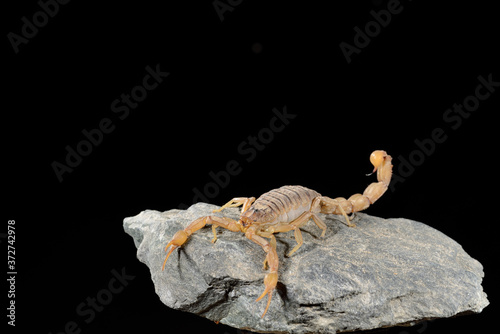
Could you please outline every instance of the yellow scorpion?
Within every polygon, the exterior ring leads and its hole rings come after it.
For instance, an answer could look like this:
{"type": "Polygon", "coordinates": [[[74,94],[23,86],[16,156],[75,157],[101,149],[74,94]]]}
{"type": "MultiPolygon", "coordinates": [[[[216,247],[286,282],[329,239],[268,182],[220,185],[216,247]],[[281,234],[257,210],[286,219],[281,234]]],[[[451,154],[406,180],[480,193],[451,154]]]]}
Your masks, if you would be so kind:
{"type": "Polygon", "coordinates": [[[297,245],[288,253],[289,257],[300,248],[303,243],[300,227],[304,225],[311,219],[322,231],[321,238],[325,235],[327,226],[316,213],[343,215],[349,227],[354,227],[347,214],[364,210],[381,197],[388,188],[392,174],[392,158],[385,151],[377,150],[370,155],[370,160],[374,167],[373,172],[377,171],[377,182],[371,183],[362,194],[354,194],[348,199],[340,197],[334,199],[324,196],[313,190],[300,186],[285,186],[269,191],[258,198],[236,197],[214,212],[218,212],[226,208],[242,206],[241,215],[238,221],[229,218],[213,216],[204,216],[193,221],[183,230],[177,232],[166,246],[165,251],[171,246],[161,269],[164,270],[166,262],[173,251],[185,243],[191,234],[207,225],[212,225],[214,237],[212,242],[216,241],[216,227],[222,227],[234,232],[243,232],[247,238],[261,246],[267,255],[264,261],[264,269],[268,263],[269,270],[264,279],[265,290],[255,301],[261,300],[267,293],[268,297],[267,305],[262,315],[262,319],[267,312],[271,302],[272,294],[278,282],[278,269],[279,261],[276,249],[276,240],[273,233],[293,231],[297,245]]]}

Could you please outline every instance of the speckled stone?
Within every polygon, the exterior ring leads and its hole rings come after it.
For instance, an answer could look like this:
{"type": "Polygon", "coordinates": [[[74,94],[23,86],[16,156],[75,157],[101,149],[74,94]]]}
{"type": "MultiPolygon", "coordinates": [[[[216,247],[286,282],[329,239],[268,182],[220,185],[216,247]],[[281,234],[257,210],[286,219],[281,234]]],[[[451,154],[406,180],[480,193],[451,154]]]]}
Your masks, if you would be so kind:
{"type": "MultiPolygon", "coordinates": [[[[189,312],[238,328],[265,333],[328,333],[379,328],[417,322],[423,319],[448,317],[469,311],[478,313],[489,304],[481,285],[483,274],[482,265],[466,253],[459,244],[440,232],[422,223],[405,219],[384,219],[357,212],[353,228],[347,227],[334,216],[322,216],[328,227],[325,237],[319,238],[321,231],[312,221],[302,227],[304,245],[289,258],[284,255],[296,245],[292,232],[277,234],[277,251],[280,258],[279,281],[267,315],[261,320],[267,297],[259,302],[254,302],[264,289],[263,280],[265,273],[262,265],[265,255],[261,247],[246,239],[243,233],[235,233],[218,227],[218,242],[211,243],[213,236],[211,228],[207,227],[193,234],[184,246],[174,251],[162,272],[161,267],[166,254],[164,248],[175,232],[185,227],[193,220],[201,216],[211,215],[216,206],[199,202],[186,210],[173,210],[162,212],[147,210],[124,220],[124,230],[134,238],[138,259],[149,267],[156,292],[164,304],[172,308],[189,312]]],[[[224,216],[237,219],[240,210],[234,208],[223,211],[224,216]]]]}

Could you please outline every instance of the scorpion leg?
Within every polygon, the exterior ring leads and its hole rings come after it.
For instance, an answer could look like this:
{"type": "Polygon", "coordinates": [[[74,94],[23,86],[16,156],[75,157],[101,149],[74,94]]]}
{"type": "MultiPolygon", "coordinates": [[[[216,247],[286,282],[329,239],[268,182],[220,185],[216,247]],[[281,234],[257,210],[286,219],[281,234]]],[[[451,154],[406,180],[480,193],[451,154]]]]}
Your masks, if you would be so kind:
{"type": "Polygon", "coordinates": [[[273,232],[286,232],[294,230],[294,234],[297,244],[287,255],[289,257],[301,247],[303,243],[302,233],[301,235],[300,227],[304,225],[312,218],[315,223],[323,230],[321,237],[323,237],[326,231],[326,225],[314,212],[308,211],[302,214],[297,218],[289,224],[273,227],[273,232]]]}
{"type": "Polygon", "coordinates": [[[173,237],[169,243],[165,246],[165,252],[171,246],[172,246],[167,255],[163,263],[162,268],[162,272],[169,257],[174,250],[179,247],[183,245],[187,240],[191,234],[207,225],[213,225],[214,238],[212,242],[216,241],[215,227],[219,226],[235,232],[241,231],[241,225],[236,221],[232,219],[223,217],[209,216],[204,216],[206,217],[201,217],[195,220],[191,223],[183,230],[178,231],[173,237]]]}
{"type": "Polygon", "coordinates": [[[246,198],[244,197],[236,197],[231,200],[224,205],[220,208],[212,211],[215,213],[215,212],[219,212],[226,208],[233,207],[237,207],[243,205],[241,213],[245,212],[255,200],[255,197],[246,198]]]}
{"type": "MultiPolygon", "coordinates": [[[[319,197],[321,204],[321,212],[324,213],[342,214],[346,221],[346,225],[350,227],[355,227],[355,224],[351,223],[351,222],[347,214],[353,212],[353,206],[352,199],[357,200],[354,194],[347,201],[344,197],[339,197],[334,199],[324,196],[319,197]]],[[[361,194],[356,194],[357,196],[361,194]]]]}
{"type": "MultiPolygon", "coordinates": [[[[316,214],[312,214],[312,218],[316,225],[321,229],[322,229],[322,233],[319,237],[324,237],[325,234],[327,229],[327,225],[325,224],[321,218],[319,218],[316,214]]],[[[321,199],[319,198],[315,198],[312,203],[310,211],[314,213],[317,213],[321,211],[321,199]]]]}
{"type": "Polygon", "coordinates": [[[303,242],[302,233],[301,235],[300,227],[304,225],[312,218],[315,223],[322,231],[321,237],[325,236],[327,226],[322,220],[316,213],[320,211],[321,197],[316,197],[318,198],[313,199],[310,210],[303,213],[298,217],[290,223],[276,226],[272,227],[271,230],[272,233],[282,232],[286,232],[294,230],[294,236],[297,244],[286,256],[291,256],[295,252],[302,246],[303,242]]]}
{"type": "Polygon", "coordinates": [[[262,237],[256,234],[256,229],[253,225],[245,232],[245,236],[249,239],[262,247],[267,254],[266,257],[267,262],[269,265],[269,273],[265,276],[264,280],[265,288],[264,292],[256,299],[256,302],[261,300],[264,296],[268,295],[268,299],[266,307],[261,317],[262,319],[267,312],[271,302],[273,290],[274,290],[277,284],[278,278],[278,268],[279,262],[277,253],[275,247],[268,241],[262,237]]]}

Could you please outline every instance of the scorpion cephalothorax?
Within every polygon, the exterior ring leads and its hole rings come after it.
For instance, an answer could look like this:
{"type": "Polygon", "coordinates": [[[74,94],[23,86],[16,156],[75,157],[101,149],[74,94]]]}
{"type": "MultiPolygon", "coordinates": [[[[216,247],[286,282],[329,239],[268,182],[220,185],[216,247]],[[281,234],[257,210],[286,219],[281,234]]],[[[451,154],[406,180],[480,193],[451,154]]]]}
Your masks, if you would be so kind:
{"type": "Polygon", "coordinates": [[[279,260],[276,250],[276,240],[273,233],[293,231],[297,244],[287,255],[290,256],[299,249],[303,242],[300,227],[312,219],[322,231],[321,238],[325,235],[327,226],[316,213],[343,215],[348,226],[354,227],[347,214],[363,210],[380,198],[387,189],[391,180],[392,172],[391,156],[384,151],[373,151],[369,159],[374,166],[373,172],[377,171],[377,181],[370,184],[362,194],[355,194],[347,199],[340,197],[334,199],[324,196],[313,190],[300,186],[285,186],[270,191],[260,196],[257,200],[253,197],[240,197],[234,198],[219,209],[213,212],[218,212],[229,207],[236,207],[242,205],[241,215],[238,221],[229,218],[213,216],[200,217],[192,222],[183,230],[178,231],[167,245],[165,251],[171,246],[163,264],[162,271],[166,262],[173,250],[184,244],[191,234],[207,225],[212,225],[214,237],[212,242],[216,242],[216,227],[222,227],[235,232],[243,232],[247,238],[261,246],[267,254],[264,263],[264,267],[269,266],[269,273],[264,277],[265,290],[256,301],[258,301],[268,294],[268,301],[262,317],[266,314],[270,304],[273,291],[277,285],[279,260]]]}

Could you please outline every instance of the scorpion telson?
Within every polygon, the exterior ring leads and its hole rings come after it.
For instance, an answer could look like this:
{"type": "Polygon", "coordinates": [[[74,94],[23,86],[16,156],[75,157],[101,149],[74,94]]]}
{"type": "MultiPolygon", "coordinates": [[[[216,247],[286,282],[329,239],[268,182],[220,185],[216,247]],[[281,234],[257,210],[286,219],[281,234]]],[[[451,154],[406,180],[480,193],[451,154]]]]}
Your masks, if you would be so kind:
{"type": "Polygon", "coordinates": [[[226,208],[242,206],[241,215],[238,221],[229,218],[213,216],[206,216],[198,218],[192,222],[183,230],[178,231],[167,245],[165,251],[172,246],[168,252],[162,267],[163,271],[169,257],[174,250],[184,244],[191,234],[207,225],[212,225],[214,237],[212,243],[217,240],[216,227],[222,227],[234,232],[243,232],[247,238],[261,246],[267,254],[264,261],[264,270],[269,265],[269,270],[264,279],[265,291],[257,298],[257,302],[268,294],[268,302],[262,315],[263,319],[269,308],[273,292],[278,282],[278,272],[279,260],[276,250],[276,244],[275,233],[293,231],[297,245],[288,253],[289,257],[298,250],[304,242],[299,228],[312,219],[317,226],[322,230],[321,237],[325,235],[327,227],[317,213],[343,215],[349,227],[354,227],[347,214],[365,210],[385,193],[389,185],[392,174],[392,158],[385,151],[377,150],[370,155],[370,161],[374,167],[373,173],[377,171],[377,181],[370,184],[362,194],[355,194],[347,199],[340,197],[334,199],[324,196],[313,190],[300,186],[285,186],[270,191],[262,195],[257,199],[253,197],[236,197],[214,212],[218,212],[226,208]]]}

